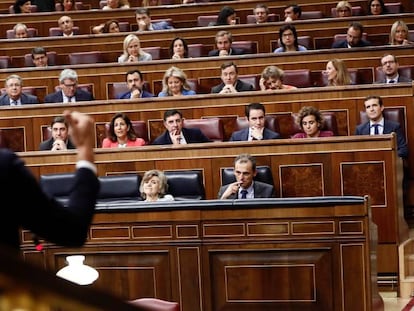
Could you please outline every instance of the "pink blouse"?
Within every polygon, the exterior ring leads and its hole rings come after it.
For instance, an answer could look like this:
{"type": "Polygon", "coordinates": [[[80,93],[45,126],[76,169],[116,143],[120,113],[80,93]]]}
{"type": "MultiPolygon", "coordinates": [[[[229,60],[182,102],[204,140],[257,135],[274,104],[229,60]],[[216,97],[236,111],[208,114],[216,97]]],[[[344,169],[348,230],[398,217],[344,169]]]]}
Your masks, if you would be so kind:
{"type": "MultiPolygon", "coordinates": [[[[329,137],[334,136],[333,132],[331,131],[320,131],[318,138],[319,137],[329,137]]],[[[306,134],[303,132],[299,132],[292,136],[292,138],[308,138],[306,134]]],[[[318,137],[313,137],[316,138],[318,137]]]]}
{"type": "MultiPolygon", "coordinates": [[[[102,143],[102,148],[118,148],[120,147],[118,143],[119,142],[113,142],[108,138],[104,138],[103,142],[102,143]]],[[[136,138],[136,140],[135,141],[129,140],[127,142],[126,147],[142,146],[146,144],[145,143],[144,139],[140,138],[136,138]]]]}

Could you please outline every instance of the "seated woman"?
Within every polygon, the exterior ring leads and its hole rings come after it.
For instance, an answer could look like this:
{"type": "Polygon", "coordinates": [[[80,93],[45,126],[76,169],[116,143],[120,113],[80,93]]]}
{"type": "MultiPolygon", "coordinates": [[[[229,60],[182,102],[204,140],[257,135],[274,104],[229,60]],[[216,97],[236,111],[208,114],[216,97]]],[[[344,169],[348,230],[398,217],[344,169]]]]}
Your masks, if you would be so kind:
{"type": "Polygon", "coordinates": [[[172,59],[177,59],[188,58],[188,45],[185,39],[184,39],[180,37],[177,37],[172,40],[169,48],[169,52],[172,59]]]}
{"type": "Polygon", "coordinates": [[[387,14],[388,12],[388,11],[383,0],[370,0],[368,4],[368,15],[380,15],[387,14]]]}
{"type": "Polygon", "coordinates": [[[330,59],[326,65],[326,69],[327,70],[323,71],[323,75],[327,77],[328,82],[328,86],[332,86],[349,85],[351,84],[351,78],[349,73],[345,64],[342,60],[338,59],[330,59]]]}
{"type": "Polygon", "coordinates": [[[93,27],[92,31],[94,34],[109,33],[120,33],[119,22],[116,20],[111,19],[104,23],[97,26],[93,27]]]}
{"type": "Polygon", "coordinates": [[[129,4],[128,0],[107,0],[107,5],[106,5],[101,9],[103,10],[120,9],[125,9],[130,8],[130,4],[129,4]]]}
{"type": "Polygon", "coordinates": [[[348,17],[352,16],[352,5],[347,1],[340,1],[337,3],[336,10],[336,17],[348,17]]]}
{"type": "Polygon", "coordinates": [[[217,26],[230,25],[234,25],[237,23],[236,16],[236,12],[232,7],[228,6],[223,6],[218,15],[217,19],[215,23],[212,23],[208,26],[217,26]]]}
{"type": "Polygon", "coordinates": [[[55,7],[60,11],[74,11],[76,10],[74,0],[57,0],[56,3],[57,4],[59,4],[55,7]]]}
{"type": "Polygon", "coordinates": [[[177,67],[172,67],[168,68],[164,75],[162,82],[163,87],[161,92],[158,95],[158,97],[175,96],[190,95],[194,95],[197,93],[192,90],[187,81],[187,77],[183,70],[177,67]]]}
{"type": "Polygon", "coordinates": [[[412,44],[414,43],[408,40],[409,29],[407,25],[404,21],[400,20],[394,22],[391,28],[390,34],[389,37],[389,44],[392,45],[407,45],[412,44]]]}
{"type": "Polygon", "coordinates": [[[155,170],[150,170],[145,173],[141,182],[139,190],[141,195],[145,202],[168,201],[174,201],[174,197],[170,194],[166,194],[168,189],[167,179],[165,175],[162,171],[154,169],[155,170]]]}
{"type": "Polygon", "coordinates": [[[16,0],[14,4],[13,5],[13,9],[15,14],[26,13],[31,13],[31,1],[29,0],[16,0]]]}
{"type": "Polygon", "coordinates": [[[103,140],[102,144],[102,148],[114,148],[121,147],[119,148],[140,146],[146,145],[144,139],[137,137],[133,127],[131,121],[127,115],[123,113],[116,113],[113,117],[110,123],[109,128],[108,137],[103,140]]]}
{"type": "Polygon", "coordinates": [[[305,106],[300,109],[297,117],[296,122],[302,130],[304,132],[297,133],[291,138],[308,138],[327,137],[334,136],[333,131],[322,131],[321,129],[323,128],[324,122],[323,116],[317,108],[310,106],[305,106]]]}
{"type": "Polygon", "coordinates": [[[25,24],[21,23],[17,23],[13,28],[14,34],[14,38],[19,39],[23,38],[27,38],[29,37],[28,30],[27,26],[25,24]]]}
{"type": "Polygon", "coordinates": [[[299,51],[305,51],[308,49],[300,44],[299,46],[297,32],[295,26],[294,26],[290,24],[286,24],[279,28],[279,41],[280,47],[274,50],[274,53],[288,52],[299,51]]]}
{"type": "Polygon", "coordinates": [[[143,0],[142,3],[142,7],[154,6],[158,6],[163,4],[162,3],[161,0],[143,0]]]}
{"type": "Polygon", "coordinates": [[[140,46],[140,42],[139,38],[135,35],[134,34],[130,34],[125,37],[125,38],[123,42],[123,54],[118,58],[118,62],[120,63],[129,62],[148,61],[152,60],[152,55],[142,50],[140,46]]]}
{"type": "Polygon", "coordinates": [[[269,91],[281,89],[296,89],[296,87],[295,86],[283,84],[283,81],[284,71],[276,66],[270,66],[266,67],[261,74],[261,77],[259,82],[260,88],[260,90],[265,91],[269,91]]]}

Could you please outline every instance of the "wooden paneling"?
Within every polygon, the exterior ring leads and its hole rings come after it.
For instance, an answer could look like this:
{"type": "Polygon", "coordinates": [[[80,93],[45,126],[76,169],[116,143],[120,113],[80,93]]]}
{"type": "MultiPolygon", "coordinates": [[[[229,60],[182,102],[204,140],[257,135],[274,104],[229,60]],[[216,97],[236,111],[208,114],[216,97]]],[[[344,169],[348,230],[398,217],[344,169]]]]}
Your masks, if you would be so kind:
{"type": "MultiPolygon", "coordinates": [[[[327,198],[309,203],[304,199],[289,202],[278,200],[239,202],[226,201],[218,207],[216,202],[202,201],[183,206],[175,204],[162,204],[154,208],[143,203],[129,209],[117,206],[117,211],[97,210],[90,232],[107,228],[109,235],[103,239],[89,239],[84,247],[75,249],[45,245],[43,257],[48,269],[55,270],[64,265],[65,256],[75,253],[85,254],[88,263],[99,271],[101,277],[91,286],[114,293],[125,300],[140,297],[156,297],[179,302],[182,311],[244,310],[260,311],[265,310],[384,310],[376,287],[374,258],[376,241],[372,223],[369,217],[369,199],[360,197],[342,203],[340,198],[330,202],[327,198]],[[118,227],[127,228],[130,232],[141,231],[125,240],[117,238],[118,227]]],[[[23,251],[30,251],[31,246],[26,244],[23,251]]]]}

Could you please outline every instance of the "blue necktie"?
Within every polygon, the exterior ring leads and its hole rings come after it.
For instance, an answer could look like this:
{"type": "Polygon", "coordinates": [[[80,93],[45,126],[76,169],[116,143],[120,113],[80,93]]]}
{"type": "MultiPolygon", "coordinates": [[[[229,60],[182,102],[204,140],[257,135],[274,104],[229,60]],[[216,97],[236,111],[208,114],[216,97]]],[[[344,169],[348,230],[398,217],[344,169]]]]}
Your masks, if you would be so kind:
{"type": "Polygon", "coordinates": [[[374,128],[374,135],[378,135],[379,133],[379,128],[378,130],[379,124],[374,124],[372,125],[374,128]]]}
{"type": "Polygon", "coordinates": [[[248,191],[244,189],[242,190],[241,191],[241,195],[242,193],[241,199],[246,199],[247,197],[247,195],[248,191]]]}

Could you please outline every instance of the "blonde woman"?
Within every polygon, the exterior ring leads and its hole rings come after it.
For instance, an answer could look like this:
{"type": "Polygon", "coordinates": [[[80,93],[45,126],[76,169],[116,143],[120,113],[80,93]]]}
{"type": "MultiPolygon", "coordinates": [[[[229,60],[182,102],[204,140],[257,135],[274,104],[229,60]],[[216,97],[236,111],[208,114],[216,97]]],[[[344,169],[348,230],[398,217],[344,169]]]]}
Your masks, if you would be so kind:
{"type": "Polygon", "coordinates": [[[389,44],[392,45],[405,45],[412,44],[414,43],[408,40],[409,29],[407,25],[404,21],[400,20],[394,22],[391,28],[391,29],[389,37],[389,44]]]}
{"type": "Polygon", "coordinates": [[[327,70],[323,71],[323,75],[327,77],[329,87],[330,86],[351,85],[351,80],[350,75],[345,64],[342,60],[338,59],[330,59],[326,65],[326,69],[327,70]]]}
{"type": "Polygon", "coordinates": [[[336,10],[336,17],[348,17],[352,16],[352,5],[347,1],[340,1],[337,3],[336,10]]]}
{"type": "Polygon", "coordinates": [[[107,3],[102,9],[103,10],[120,9],[118,8],[125,9],[130,8],[130,4],[129,4],[128,0],[108,0],[107,3]]]}
{"type": "Polygon", "coordinates": [[[123,53],[118,59],[118,63],[131,62],[145,61],[149,61],[152,60],[152,55],[143,51],[140,46],[140,42],[139,38],[135,35],[133,34],[129,34],[129,35],[125,37],[123,44],[123,53]]]}
{"type": "Polygon", "coordinates": [[[141,195],[145,202],[168,201],[174,201],[174,197],[170,194],[166,194],[168,189],[167,177],[165,175],[162,171],[154,169],[155,170],[150,170],[145,173],[141,182],[139,190],[141,195]]]}
{"type": "Polygon", "coordinates": [[[158,95],[158,97],[175,96],[192,95],[196,95],[195,91],[191,90],[191,89],[187,81],[187,77],[185,73],[179,68],[173,66],[168,69],[165,73],[162,81],[163,87],[162,91],[158,95]]]}
{"type": "Polygon", "coordinates": [[[291,85],[283,84],[284,71],[278,67],[276,66],[270,65],[265,68],[262,73],[261,76],[259,83],[260,86],[260,90],[265,91],[269,91],[281,89],[296,89],[296,87],[291,85]]]}

